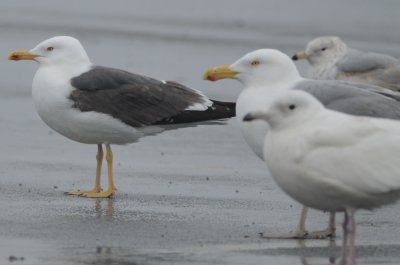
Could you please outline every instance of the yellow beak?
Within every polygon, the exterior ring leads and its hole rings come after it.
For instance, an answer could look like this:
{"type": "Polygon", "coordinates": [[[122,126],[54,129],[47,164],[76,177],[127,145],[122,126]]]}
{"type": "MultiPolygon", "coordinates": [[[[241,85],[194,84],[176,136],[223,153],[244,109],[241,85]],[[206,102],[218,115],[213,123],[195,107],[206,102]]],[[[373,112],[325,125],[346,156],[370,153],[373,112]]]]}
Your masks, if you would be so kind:
{"type": "Polygon", "coordinates": [[[304,51],[300,52],[299,52],[292,56],[292,60],[300,60],[307,59],[308,57],[307,53],[304,51]]]}
{"type": "Polygon", "coordinates": [[[32,53],[28,50],[16,50],[9,54],[8,59],[9,60],[19,61],[20,60],[35,60],[36,57],[38,57],[38,55],[32,53]]]}
{"type": "Polygon", "coordinates": [[[221,79],[231,78],[235,78],[235,76],[240,72],[233,71],[229,69],[230,65],[222,65],[224,66],[219,66],[211,68],[210,68],[204,73],[203,78],[204,80],[215,81],[221,79]]]}

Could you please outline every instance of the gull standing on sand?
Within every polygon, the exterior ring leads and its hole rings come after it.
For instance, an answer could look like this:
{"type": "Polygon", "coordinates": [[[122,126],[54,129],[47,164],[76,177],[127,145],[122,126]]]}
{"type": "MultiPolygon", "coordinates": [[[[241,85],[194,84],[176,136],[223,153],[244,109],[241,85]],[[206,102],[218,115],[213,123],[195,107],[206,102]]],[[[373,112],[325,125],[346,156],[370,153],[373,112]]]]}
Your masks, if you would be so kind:
{"type": "Polygon", "coordinates": [[[326,109],[320,102],[308,93],[301,91],[288,91],[276,97],[265,111],[251,112],[244,117],[244,121],[251,121],[255,119],[265,120],[269,125],[270,129],[265,139],[264,148],[264,159],[274,179],[280,188],[297,201],[309,207],[325,211],[336,212],[344,212],[342,258],[341,265],[355,265],[355,225],[354,214],[356,209],[373,209],[394,202],[400,198],[400,131],[400,122],[393,120],[354,116],[326,109]]]}
{"type": "Polygon", "coordinates": [[[66,194],[95,198],[112,197],[115,193],[116,189],[114,184],[112,167],[113,157],[110,144],[125,144],[135,142],[144,136],[159,133],[166,129],[178,128],[180,123],[187,127],[187,123],[226,118],[235,116],[235,103],[227,103],[210,100],[202,92],[187,87],[176,82],[159,80],[117,69],[93,65],[82,45],[77,39],[67,36],[58,36],[44,41],[31,50],[21,50],[13,52],[9,55],[9,60],[34,60],[38,62],[39,66],[32,83],[32,96],[39,115],[48,126],[64,136],[78,142],[98,145],[95,188],[88,191],[69,192],[66,194]],[[106,145],[106,159],[108,167],[108,191],[101,191],[100,182],[103,153],[102,144],[106,145]]]}
{"type": "Polygon", "coordinates": [[[305,51],[295,54],[291,59],[296,60],[307,59],[310,65],[310,77],[314,79],[325,80],[346,80],[372,84],[393,90],[400,91],[400,61],[392,56],[376,53],[368,52],[350,48],[338,37],[334,36],[325,36],[314,39],[308,43],[305,51]]]}
{"type": "MultiPolygon", "coordinates": [[[[265,122],[259,121],[248,123],[242,121],[243,117],[248,113],[267,107],[275,97],[283,91],[294,89],[306,91],[314,96],[328,108],[349,114],[394,119],[400,119],[400,94],[390,90],[366,84],[333,80],[329,81],[304,79],[300,75],[293,61],[285,54],[275,49],[263,49],[248,53],[233,64],[210,68],[204,75],[204,79],[212,81],[227,78],[236,79],[242,83],[244,87],[238,98],[236,107],[237,119],[245,140],[255,153],[262,159],[264,155],[263,142],[269,128],[265,122]]],[[[335,234],[335,224],[334,213],[330,214],[329,225],[327,230],[309,233],[305,229],[305,223],[307,208],[304,207],[296,230],[289,233],[282,234],[262,235],[267,238],[324,238],[335,234]]]]}

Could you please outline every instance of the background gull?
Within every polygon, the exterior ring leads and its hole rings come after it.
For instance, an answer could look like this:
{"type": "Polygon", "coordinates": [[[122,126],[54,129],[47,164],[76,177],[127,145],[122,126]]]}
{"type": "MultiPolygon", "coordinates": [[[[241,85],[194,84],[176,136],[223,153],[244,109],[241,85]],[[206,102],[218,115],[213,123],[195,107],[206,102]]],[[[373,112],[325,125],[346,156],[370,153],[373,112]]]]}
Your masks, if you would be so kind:
{"type": "Polygon", "coordinates": [[[203,93],[175,82],[158,80],[117,69],[93,65],[89,59],[83,47],[77,39],[67,36],[58,36],[44,41],[31,50],[21,50],[13,52],[9,55],[9,60],[36,60],[40,65],[32,82],[32,96],[39,115],[47,125],[62,135],[75,141],[88,144],[97,144],[98,148],[95,186],[92,190],[86,191],[69,192],[66,194],[95,198],[112,197],[116,190],[113,178],[113,155],[109,144],[125,144],[135,142],[145,136],[162,132],[164,129],[175,128],[180,124],[210,120],[226,118],[234,116],[234,103],[225,103],[208,99],[203,93]],[[102,144],[106,145],[106,157],[108,169],[108,188],[105,192],[101,190],[100,181],[103,155],[102,144]]]}
{"type": "MultiPolygon", "coordinates": [[[[312,94],[328,108],[355,115],[387,118],[394,119],[400,119],[400,94],[390,90],[366,84],[342,81],[328,80],[311,80],[302,78],[293,62],[288,56],[277,50],[269,49],[263,49],[250,52],[232,64],[210,68],[204,75],[204,78],[213,81],[226,78],[238,79],[245,87],[237,99],[236,112],[240,127],[246,141],[255,153],[262,159],[264,155],[263,142],[269,128],[265,122],[257,121],[250,123],[246,123],[241,120],[248,113],[268,106],[274,98],[282,92],[292,89],[302,90],[312,94]]],[[[304,225],[307,211],[303,209],[298,226],[295,231],[285,234],[264,235],[271,238],[323,238],[334,234],[335,230],[334,216],[331,214],[328,228],[323,231],[310,233],[306,232],[304,225]]]]}
{"type": "Polygon", "coordinates": [[[397,91],[400,90],[400,61],[397,59],[388,55],[363,51],[350,48],[338,37],[334,36],[324,36],[312,40],[308,43],[305,51],[296,54],[291,58],[294,60],[307,59],[310,64],[310,75],[312,79],[329,80],[345,80],[356,81],[376,85],[397,91]]]}
{"type": "Polygon", "coordinates": [[[266,110],[247,114],[243,120],[263,119],[269,123],[270,131],[266,137],[264,147],[264,158],[273,177],[279,186],[293,198],[303,204],[320,210],[334,212],[343,211],[345,215],[343,229],[342,264],[355,265],[355,227],[354,212],[358,209],[372,209],[395,202],[400,196],[400,159],[398,155],[400,151],[400,123],[394,120],[365,117],[357,117],[325,109],[321,103],[309,94],[302,91],[289,91],[277,97],[266,110]]]}

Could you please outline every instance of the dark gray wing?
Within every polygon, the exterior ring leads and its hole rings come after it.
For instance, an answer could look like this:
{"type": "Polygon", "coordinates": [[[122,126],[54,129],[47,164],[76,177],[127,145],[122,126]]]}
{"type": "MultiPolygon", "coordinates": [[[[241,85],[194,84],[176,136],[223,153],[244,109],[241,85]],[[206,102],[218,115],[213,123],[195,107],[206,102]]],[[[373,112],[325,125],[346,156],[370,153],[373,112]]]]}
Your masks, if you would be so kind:
{"type": "Polygon", "coordinates": [[[366,52],[354,49],[349,49],[349,51],[344,58],[337,63],[338,70],[341,72],[350,73],[359,73],[377,70],[380,69],[384,69],[392,65],[399,65],[400,63],[397,59],[388,55],[368,52],[366,52]]]}
{"type": "MultiPolygon", "coordinates": [[[[186,87],[178,83],[169,81],[165,82],[117,69],[96,66],[81,75],[71,79],[71,85],[76,89],[71,92],[70,98],[73,102],[73,107],[77,108],[84,112],[93,111],[108,114],[118,119],[131,126],[137,127],[159,123],[172,123],[170,117],[178,118],[180,114],[196,113],[201,111],[194,111],[186,110],[191,106],[198,104],[206,109],[208,105],[212,104],[204,95],[197,91],[186,87]]],[[[196,119],[190,121],[190,117],[186,117],[185,122],[196,121],[196,119]]]]}
{"type": "Polygon", "coordinates": [[[379,93],[379,87],[363,84],[352,85],[351,82],[330,81],[316,80],[304,80],[293,88],[305,91],[313,95],[328,108],[331,109],[349,114],[363,116],[368,116],[381,118],[400,119],[400,94],[392,91],[391,94],[379,93]]]}

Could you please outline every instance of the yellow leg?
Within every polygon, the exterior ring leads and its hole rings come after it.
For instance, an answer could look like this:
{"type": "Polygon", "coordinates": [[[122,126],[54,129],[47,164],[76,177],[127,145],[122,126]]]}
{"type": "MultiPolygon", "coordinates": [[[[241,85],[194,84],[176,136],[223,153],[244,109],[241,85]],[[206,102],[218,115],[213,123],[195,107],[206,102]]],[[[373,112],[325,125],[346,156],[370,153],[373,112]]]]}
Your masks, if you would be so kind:
{"type": "Polygon", "coordinates": [[[103,152],[102,145],[100,144],[98,144],[98,151],[96,157],[97,162],[96,173],[95,187],[92,190],[86,191],[79,192],[81,191],[75,192],[66,192],[65,194],[69,195],[73,195],[84,196],[88,194],[99,193],[101,190],[100,182],[101,178],[101,173],[103,157],[104,157],[103,152]]]}
{"type": "Polygon", "coordinates": [[[113,175],[113,169],[112,165],[113,161],[113,154],[111,148],[109,144],[106,144],[106,157],[108,168],[108,189],[109,190],[100,192],[87,194],[82,194],[81,196],[92,198],[107,198],[112,197],[115,193],[116,189],[114,184],[113,175]]]}

